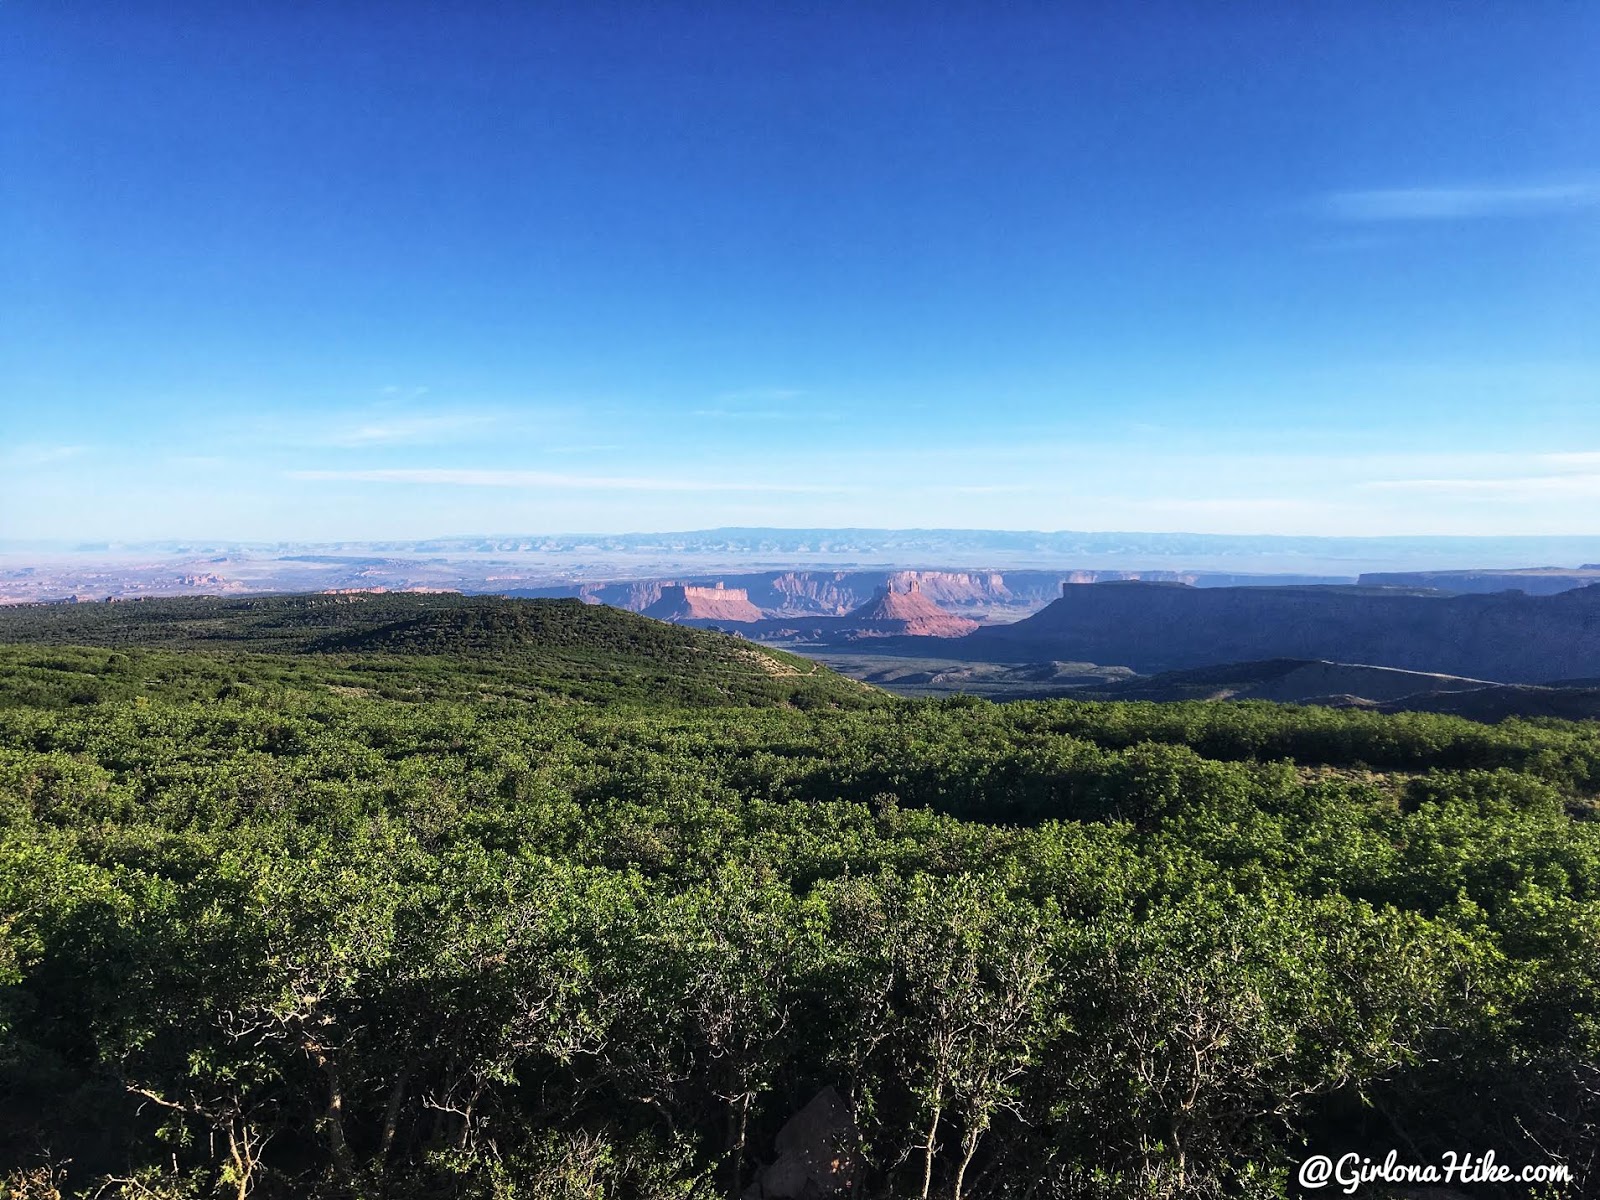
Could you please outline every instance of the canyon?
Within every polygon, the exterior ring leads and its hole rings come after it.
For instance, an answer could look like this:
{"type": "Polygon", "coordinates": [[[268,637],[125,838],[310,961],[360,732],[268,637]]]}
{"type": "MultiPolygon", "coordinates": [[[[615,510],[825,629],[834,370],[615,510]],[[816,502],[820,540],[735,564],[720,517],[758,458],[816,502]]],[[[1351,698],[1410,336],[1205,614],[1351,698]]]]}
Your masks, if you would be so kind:
{"type": "Polygon", "coordinates": [[[505,590],[504,594],[520,598],[574,598],[653,615],[666,615],[652,610],[669,588],[717,589],[740,593],[768,619],[842,617],[870,603],[884,591],[902,596],[913,591],[943,611],[979,622],[1012,621],[1034,613],[1058,597],[1063,584],[1137,580],[1184,583],[1199,587],[1328,582],[1321,577],[1259,576],[1194,571],[1098,569],[1027,570],[901,569],[893,570],[787,570],[688,576],[684,578],[579,582],[505,590]]]}

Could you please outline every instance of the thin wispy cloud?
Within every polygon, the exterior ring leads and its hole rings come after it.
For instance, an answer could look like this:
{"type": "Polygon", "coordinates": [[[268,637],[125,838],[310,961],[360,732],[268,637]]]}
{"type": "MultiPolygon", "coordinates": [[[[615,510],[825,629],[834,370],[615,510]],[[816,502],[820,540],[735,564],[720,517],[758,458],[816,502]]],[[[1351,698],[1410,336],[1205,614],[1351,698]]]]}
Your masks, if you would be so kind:
{"type": "Polygon", "coordinates": [[[1557,478],[1600,473],[1600,451],[1564,451],[1560,452],[1498,452],[1413,454],[1383,454],[1328,461],[1345,462],[1357,470],[1364,466],[1374,477],[1371,482],[1375,485],[1400,487],[1444,481],[1484,481],[1530,478],[1557,478]]]}
{"type": "Polygon", "coordinates": [[[361,470],[298,470],[287,472],[289,478],[305,481],[335,481],[367,483],[566,490],[598,490],[664,492],[718,492],[835,493],[856,490],[848,486],[774,482],[742,482],[719,479],[693,479],[617,476],[588,476],[525,470],[448,468],[397,468],[361,470]]]}
{"type": "Polygon", "coordinates": [[[1169,515],[1247,517],[1275,517],[1287,512],[1309,514],[1320,511],[1326,505],[1315,500],[1277,496],[1243,497],[1181,496],[1177,497],[1134,498],[1122,497],[1119,502],[1131,510],[1169,515]]]}
{"type": "Polygon", "coordinates": [[[31,467],[44,466],[77,458],[86,453],[88,448],[81,445],[35,445],[20,445],[0,457],[0,462],[12,467],[31,467]]]}
{"type": "Polygon", "coordinates": [[[704,408],[691,411],[693,417],[705,419],[771,421],[833,422],[839,419],[837,414],[831,413],[801,410],[717,408],[704,408]]]}
{"type": "Polygon", "coordinates": [[[327,430],[319,440],[326,445],[351,448],[370,446],[425,444],[446,440],[453,440],[485,429],[494,423],[494,417],[480,414],[410,414],[378,417],[327,430]]]}
{"type": "Polygon", "coordinates": [[[1575,451],[1553,453],[1543,456],[1548,463],[1558,468],[1567,469],[1600,471],[1600,451],[1575,451]]]}
{"type": "Polygon", "coordinates": [[[1361,484],[1362,489],[1378,493],[1406,494],[1458,501],[1547,502],[1600,499],[1600,451],[1576,450],[1527,455],[1505,454],[1462,457],[1460,465],[1466,469],[1458,472],[1371,479],[1361,484]]]}
{"type": "Polygon", "coordinates": [[[691,411],[690,415],[696,418],[726,420],[782,421],[788,420],[827,421],[835,419],[835,414],[806,409],[794,403],[808,393],[798,389],[769,387],[744,389],[717,394],[710,403],[691,411]]]}
{"type": "Polygon", "coordinates": [[[742,389],[721,393],[715,397],[716,402],[733,405],[752,403],[776,403],[802,398],[807,393],[800,389],[774,387],[742,389]]]}
{"type": "Polygon", "coordinates": [[[219,455],[191,454],[172,455],[166,460],[171,467],[187,470],[208,470],[219,469],[236,465],[232,460],[219,455]]]}
{"type": "Polygon", "coordinates": [[[1537,501],[1568,499],[1600,499],[1600,474],[1570,474],[1509,478],[1450,478],[1372,481],[1363,486],[1374,491],[1420,493],[1457,499],[1488,499],[1500,501],[1528,500],[1537,501]]]}
{"type": "Polygon", "coordinates": [[[1500,217],[1527,217],[1568,213],[1600,206],[1600,180],[1587,180],[1530,184],[1392,188],[1335,192],[1323,199],[1323,212],[1337,220],[1352,222],[1389,222],[1456,221],[1500,217]]]}
{"type": "Polygon", "coordinates": [[[511,422],[508,413],[482,410],[453,411],[439,407],[425,409],[410,405],[377,404],[363,407],[283,412],[266,415],[238,425],[231,424],[215,429],[212,441],[311,449],[379,449],[390,447],[453,444],[483,439],[500,432],[511,422]]]}

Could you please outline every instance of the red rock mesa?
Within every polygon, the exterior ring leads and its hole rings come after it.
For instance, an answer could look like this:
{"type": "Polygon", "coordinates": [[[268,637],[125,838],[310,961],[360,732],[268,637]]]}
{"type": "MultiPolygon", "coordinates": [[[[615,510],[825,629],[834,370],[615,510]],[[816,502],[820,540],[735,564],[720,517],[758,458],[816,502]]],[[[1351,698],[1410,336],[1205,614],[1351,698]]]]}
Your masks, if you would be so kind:
{"type": "Polygon", "coordinates": [[[977,622],[948,613],[921,593],[919,581],[914,578],[907,581],[905,591],[896,591],[892,582],[878,589],[873,599],[848,613],[840,623],[861,636],[911,636],[960,637],[978,628],[977,622]]]}
{"type": "Polygon", "coordinates": [[[667,621],[708,620],[745,623],[762,620],[764,614],[751,603],[745,589],[727,589],[719,582],[713,587],[672,584],[662,587],[660,598],[642,611],[644,615],[667,621]]]}

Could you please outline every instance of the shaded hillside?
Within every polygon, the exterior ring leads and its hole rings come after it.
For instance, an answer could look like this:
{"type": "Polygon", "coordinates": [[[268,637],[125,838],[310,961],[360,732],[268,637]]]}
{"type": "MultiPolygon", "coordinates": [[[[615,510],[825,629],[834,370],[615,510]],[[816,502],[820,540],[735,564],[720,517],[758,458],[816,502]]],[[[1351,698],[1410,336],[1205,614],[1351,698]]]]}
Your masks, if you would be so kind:
{"type": "Polygon", "coordinates": [[[1540,597],[1516,594],[1446,596],[1415,591],[1344,587],[1199,589],[1177,584],[1104,583],[1064,588],[1063,596],[1035,616],[1008,626],[986,627],[961,640],[959,657],[993,661],[1069,660],[1124,664],[1145,673],[1241,661],[1286,658],[1357,663],[1510,682],[1530,682],[1600,673],[1600,586],[1540,597]]]}
{"type": "Polygon", "coordinates": [[[1600,686],[1575,684],[1501,684],[1474,679],[1344,663],[1271,660],[1170,672],[1086,687],[1069,694],[1087,698],[1124,701],[1257,700],[1339,707],[1361,707],[1386,712],[1441,712],[1487,722],[1496,722],[1512,718],[1554,718],[1564,720],[1600,719],[1600,686]]]}
{"type": "Polygon", "coordinates": [[[1551,718],[1576,721],[1600,719],[1600,686],[1575,684],[1500,684],[1481,680],[1343,663],[1272,660],[1165,673],[1082,689],[1072,694],[1106,700],[1268,700],[1284,703],[1363,707],[1385,712],[1424,712],[1443,713],[1494,723],[1511,718],[1551,718]]]}
{"type": "MultiPolygon", "coordinates": [[[[1435,712],[1491,723],[1514,718],[1550,718],[1572,721],[1600,720],[1600,680],[1561,681],[1544,685],[1500,684],[1477,679],[1336,662],[1283,659],[1226,664],[1139,676],[1125,667],[1068,662],[988,662],[933,655],[915,656],[895,642],[871,641],[851,646],[807,647],[803,653],[850,677],[907,697],[978,697],[998,702],[1055,699],[1173,704],[1189,702],[1254,701],[1390,712],[1435,712]],[[879,650],[885,643],[897,648],[886,653],[879,650]]],[[[904,639],[904,644],[959,649],[961,642],[904,639]]]]}
{"type": "Polygon", "coordinates": [[[1168,701],[1253,699],[1302,704],[1339,696],[1380,703],[1424,693],[1467,691],[1497,686],[1489,681],[1340,662],[1275,659],[1161,673],[1123,681],[1095,690],[1095,697],[1104,699],[1168,701]]]}
{"type": "Polygon", "coordinates": [[[1567,721],[1600,721],[1600,687],[1543,686],[1511,684],[1459,691],[1442,691],[1419,694],[1373,706],[1381,711],[1392,712],[1411,711],[1449,714],[1483,722],[1497,722],[1513,718],[1550,718],[1567,721]]]}
{"type": "Polygon", "coordinates": [[[1548,595],[1600,583],[1600,564],[1588,564],[1574,569],[1552,567],[1500,570],[1391,572],[1365,573],[1360,578],[1360,584],[1370,586],[1424,587],[1457,594],[1476,593],[1492,593],[1517,590],[1533,595],[1548,595]]]}
{"type": "Polygon", "coordinates": [[[858,705],[871,702],[871,691],[808,660],[737,639],[573,601],[527,601],[431,595],[265,597],[235,600],[195,599],[0,609],[0,643],[13,643],[0,659],[12,672],[4,697],[68,691],[86,702],[120,693],[107,680],[141,679],[137,692],[203,698],[232,686],[334,688],[404,699],[531,699],[551,695],[601,703],[858,705]]]}

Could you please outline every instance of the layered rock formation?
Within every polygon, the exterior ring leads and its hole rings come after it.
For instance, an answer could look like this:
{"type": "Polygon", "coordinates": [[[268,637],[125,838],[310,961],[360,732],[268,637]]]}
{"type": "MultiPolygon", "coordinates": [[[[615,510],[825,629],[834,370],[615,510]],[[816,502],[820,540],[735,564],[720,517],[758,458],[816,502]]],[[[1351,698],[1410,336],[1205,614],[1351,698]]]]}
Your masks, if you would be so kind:
{"type": "Polygon", "coordinates": [[[1209,574],[1196,572],[1100,570],[1008,571],[952,570],[778,570],[704,578],[577,583],[506,591],[511,596],[533,598],[575,598],[643,613],[661,600],[665,588],[680,585],[708,587],[725,580],[727,590],[744,589],[750,602],[770,618],[828,617],[844,615],[871,601],[880,588],[905,593],[914,580],[923,595],[946,611],[983,620],[1015,620],[1039,610],[1057,597],[1062,582],[1085,583],[1132,579],[1183,582],[1206,586],[1336,582],[1328,579],[1209,574]]]}
{"type": "Polygon", "coordinates": [[[709,587],[675,584],[662,586],[660,597],[642,611],[644,615],[667,621],[701,621],[747,623],[762,620],[763,613],[751,603],[745,589],[727,588],[719,582],[709,587]]]}
{"type": "Polygon", "coordinates": [[[977,629],[977,622],[948,613],[921,593],[919,580],[913,577],[905,582],[904,590],[895,590],[892,583],[878,589],[872,600],[847,613],[842,619],[841,624],[855,636],[922,636],[948,638],[961,637],[977,629]]]}
{"type": "Polygon", "coordinates": [[[1074,660],[1126,665],[1142,673],[1273,658],[1335,661],[1458,675],[1502,682],[1530,683],[1600,674],[1600,587],[1589,587],[1541,597],[1515,593],[1449,596],[1404,590],[1345,587],[1286,587],[1195,588],[1179,584],[1102,583],[1064,587],[1062,597],[1035,615],[1011,625],[982,628],[961,641],[960,657],[992,661],[1074,660]]]}

